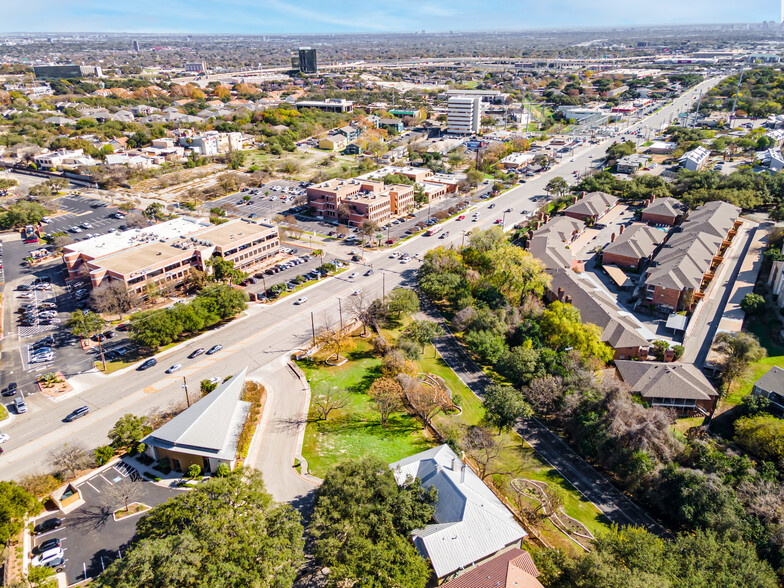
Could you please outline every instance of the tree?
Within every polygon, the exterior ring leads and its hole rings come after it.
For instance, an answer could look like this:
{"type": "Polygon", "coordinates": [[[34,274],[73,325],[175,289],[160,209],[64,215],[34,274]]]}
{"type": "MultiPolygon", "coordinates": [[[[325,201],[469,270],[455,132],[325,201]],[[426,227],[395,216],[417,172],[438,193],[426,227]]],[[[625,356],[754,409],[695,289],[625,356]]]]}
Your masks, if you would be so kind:
{"type": "Polygon", "coordinates": [[[100,466],[104,465],[110,461],[114,457],[115,453],[114,448],[108,445],[104,445],[98,447],[94,449],[94,454],[97,465],[100,466]]]}
{"type": "Polygon", "coordinates": [[[348,306],[348,310],[351,317],[362,324],[363,329],[362,334],[363,336],[367,335],[367,325],[372,321],[371,305],[370,298],[364,292],[360,291],[359,293],[349,298],[348,306]]]}
{"type": "Polygon", "coordinates": [[[472,188],[476,188],[479,184],[484,178],[484,174],[480,171],[474,169],[467,172],[466,177],[469,184],[472,188]]]}
{"type": "Polygon", "coordinates": [[[541,314],[540,323],[542,333],[548,346],[559,351],[569,348],[575,349],[586,355],[595,357],[605,362],[609,362],[613,356],[613,349],[601,341],[601,330],[596,325],[582,322],[579,310],[570,304],[555,301],[541,314]]]}
{"type": "Polygon", "coordinates": [[[545,187],[545,191],[549,194],[556,194],[560,197],[564,195],[569,188],[568,184],[564,178],[560,176],[557,176],[548,181],[545,187]]]}
{"type": "Polygon", "coordinates": [[[260,472],[240,468],[228,476],[212,478],[150,510],[148,514],[137,522],[137,532],[130,547],[92,583],[98,588],[133,588],[137,586],[160,588],[175,586],[256,586],[262,588],[291,587],[303,560],[303,531],[299,515],[290,505],[275,503],[265,488],[260,472]]]}
{"type": "Polygon", "coordinates": [[[504,336],[489,330],[471,330],[465,334],[465,340],[470,350],[478,356],[484,362],[491,365],[496,363],[509,351],[504,336]]]}
{"type": "Polygon", "coordinates": [[[521,345],[513,348],[502,357],[496,364],[496,370],[516,387],[519,388],[529,384],[540,371],[539,366],[540,352],[531,346],[521,345]]]}
{"type": "Polygon", "coordinates": [[[765,305],[765,300],[763,296],[753,293],[749,293],[745,295],[740,304],[742,310],[749,314],[756,314],[762,311],[765,305]]]}
{"type": "Polygon", "coordinates": [[[349,396],[346,391],[335,386],[324,385],[317,393],[312,396],[311,404],[317,413],[319,420],[327,420],[330,413],[343,408],[349,403],[349,396]]]}
{"type": "Polygon", "coordinates": [[[207,379],[200,381],[200,390],[203,396],[208,394],[216,389],[218,384],[207,379]]]}
{"type": "Polygon", "coordinates": [[[144,215],[137,213],[133,213],[127,215],[125,219],[125,223],[128,228],[143,228],[149,226],[150,223],[144,215]]]}
{"type": "MultiPolygon", "coordinates": [[[[320,265],[324,264],[323,260],[325,253],[326,252],[322,249],[316,249],[312,251],[311,256],[320,258],[320,265]]],[[[319,278],[320,280],[320,275],[319,278]]]]}
{"type": "Polygon", "coordinates": [[[320,565],[330,567],[330,580],[337,585],[360,585],[364,588],[387,588],[391,587],[424,588],[430,576],[430,568],[411,543],[409,536],[414,529],[424,527],[432,518],[437,495],[434,488],[425,491],[418,480],[410,480],[399,487],[388,465],[371,456],[341,463],[330,471],[317,492],[316,503],[309,529],[314,539],[314,554],[320,565]]]}
{"type": "Polygon", "coordinates": [[[341,358],[340,353],[352,345],[353,341],[351,334],[344,329],[339,325],[334,325],[326,324],[317,334],[316,339],[316,343],[322,348],[331,352],[328,361],[332,358],[334,362],[339,362],[341,358]]]}
{"type": "MultiPolygon", "coordinates": [[[[99,315],[90,311],[85,311],[77,310],[72,312],[65,325],[70,331],[74,335],[81,338],[88,338],[101,333],[107,322],[99,315]]],[[[101,342],[99,336],[98,344],[104,371],[106,370],[106,362],[101,342]]]]}
{"type": "Polygon", "coordinates": [[[484,480],[492,473],[491,468],[492,462],[496,460],[503,449],[503,445],[497,439],[487,428],[480,426],[470,426],[460,441],[460,446],[476,463],[478,467],[480,477],[484,480]]]}
{"type": "Polygon", "coordinates": [[[665,356],[665,352],[669,349],[669,342],[662,340],[657,340],[653,341],[652,348],[653,346],[652,353],[658,361],[664,361],[665,356]]]}
{"type": "Polygon", "coordinates": [[[513,427],[518,420],[531,415],[532,411],[529,405],[515,389],[510,386],[493,385],[488,388],[482,401],[486,411],[485,419],[494,426],[498,427],[500,433],[513,427]]]}
{"type": "Polygon", "coordinates": [[[120,281],[108,281],[93,289],[91,296],[91,305],[97,312],[106,313],[117,314],[118,318],[122,318],[122,314],[130,310],[133,306],[133,302],[129,290],[120,281]]]}
{"type": "Polygon", "coordinates": [[[492,269],[490,276],[490,282],[497,286],[511,304],[518,305],[524,296],[530,294],[542,296],[546,287],[550,284],[551,278],[545,271],[545,266],[529,252],[519,247],[504,242],[503,247],[497,247],[487,253],[488,260],[492,269]]]}
{"type": "Polygon", "coordinates": [[[386,427],[389,417],[394,413],[399,411],[403,408],[402,401],[403,391],[399,383],[390,377],[383,377],[374,381],[368,391],[373,407],[379,414],[382,427],[386,427]]]}
{"type": "Polygon", "coordinates": [[[761,414],[756,416],[740,418],[735,423],[735,441],[742,447],[759,458],[777,463],[784,463],[784,420],[768,414],[761,414]]]}
{"type": "Polygon", "coordinates": [[[636,152],[636,144],[632,141],[626,141],[622,143],[615,143],[606,149],[606,161],[617,160],[623,157],[631,155],[636,152]]]}
{"type": "Polygon", "coordinates": [[[239,284],[247,277],[246,273],[235,268],[233,261],[226,260],[218,256],[214,256],[208,260],[208,266],[212,268],[212,274],[211,279],[217,282],[224,282],[229,281],[235,284],[239,284]]]}
{"type": "Polygon", "coordinates": [[[56,473],[61,474],[63,478],[68,479],[74,478],[77,473],[94,466],[94,459],[83,444],[76,442],[74,443],[65,443],[61,446],[51,450],[48,455],[48,463],[56,473]]]}
{"type": "Polygon", "coordinates": [[[132,452],[145,436],[152,432],[153,428],[149,425],[147,416],[138,416],[128,413],[119,418],[107,434],[114,449],[130,449],[132,452]]]}
{"type": "Polygon", "coordinates": [[[749,333],[740,331],[735,333],[721,332],[715,337],[713,346],[716,351],[724,355],[722,363],[722,379],[726,386],[726,393],[729,394],[732,383],[746,373],[750,365],[766,356],[766,351],[760,345],[756,337],[749,333]]]}
{"type": "MultiPolygon", "coordinates": [[[[404,331],[406,337],[416,342],[423,350],[426,345],[432,343],[435,339],[444,335],[444,331],[440,324],[431,321],[423,320],[413,320],[404,331]]],[[[436,353],[434,349],[434,358],[436,353]]]]}
{"type": "Polygon", "coordinates": [[[30,514],[36,514],[41,510],[41,506],[34,496],[30,494],[14,482],[0,481],[0,542],[4,545],[13,537],[21,531],[25,517],[30,514]]]}
{"type": "Polygon", "coordinates": [[[126,512],[129,510],[129,503],[135,500],[143,494],[142,483],[129,477],[125,477],[121,481],[113,483],[112,485],[104,489],[102,492],[107,499],[113,503],[117,510],[121,505],[126,512]]]}
{"type": "Polygon", "coordinates": [[[152,202],[144,211],[144,216],[153,221],[157,221],[165,219],[164,204],[157,202],[152,202]]]}
{"type": "Polygon", "coordinates": [[[389,313],[399,320],[404,316],[409,316],[414,314],[419,311],[420,307],[419,300],[415,292],[411,289],[399,288],[394,288],[391,293],[387,295],[385,302],[389,313]]]}
{"type": "Polygon", "coordinates": [[[444,407],[440,397],[439,392],[434,386],[426,385],[414,378],[405,374],[400,374],[397,379],[403,390],[405,399],[411,407],[416,415],[421,419],[425,429],[430,425],[435,415],[442,411],[444,407]]]}

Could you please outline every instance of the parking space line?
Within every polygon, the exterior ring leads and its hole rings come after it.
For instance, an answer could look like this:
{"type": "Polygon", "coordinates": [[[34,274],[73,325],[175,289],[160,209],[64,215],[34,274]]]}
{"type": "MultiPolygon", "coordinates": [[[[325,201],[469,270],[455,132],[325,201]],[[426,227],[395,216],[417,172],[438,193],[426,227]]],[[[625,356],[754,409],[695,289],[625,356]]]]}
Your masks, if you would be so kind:
{"type": "Polygon", "coordinates": [[[92,488],[92,489],[98,493],[100,493],[100,491],[88,481],[85,481],[84,484],[86,484],[92,488]]]}
{"type": "Polygon", "coordinates": [[[113,485],[113,483],[111,482],[101,474],[99,474],[100,477],[110,485],[113,485]]]}

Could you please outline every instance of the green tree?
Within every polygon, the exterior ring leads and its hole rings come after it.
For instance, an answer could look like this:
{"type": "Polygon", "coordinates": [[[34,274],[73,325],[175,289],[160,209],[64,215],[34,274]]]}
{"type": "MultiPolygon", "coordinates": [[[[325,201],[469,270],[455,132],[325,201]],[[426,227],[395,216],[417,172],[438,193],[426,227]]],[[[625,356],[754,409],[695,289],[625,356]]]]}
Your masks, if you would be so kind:
{"type": "Polygon", "coordinates": [[[41,506],[34,497],[14,482],[0,481],[0,542],[5,545],[8,540],[21,531],[25,517],[30,514],[36,514],[41,510],[41,506]]]}
{"type": "Polygon", "coordinates": [[[759,458],[781,464],[784,459],[784,420],[768,414],[761,414],[756,416],[740,418],[735,423],[735,441],[742,447],[759,458]]]}
{"type": "Polygon", "coordinates": [[[548,181],[545,187],[545,191],[549,194],[555,194],[560,197],[567,192],[568,188],[569,188],[568,184],[564,178],[560,176],[557,176],[548,181]]]}
{"type": "Polygon", "coordinates": [[[576,349],[582,353],[609,362],[613,356],[613,349],[601,341],[601,330],[596,325],[582,322],[579,310],[572,305],[555,301],[542,314],[540,320],[541,330],[547,344],[551,348],[560,351],[570,348],[576,349]]]}
{"type": "Polygon", "coordinates": [[[245,160],[245,153],[241,151],[232,151],[228,156],[227,164],[230,169],[237,170],[244,166],[245,160]]]}
{"type": "MultiPolygon", "coordinates": [[[[99,315],[90,311],[84,312],[80,310],[73,311],[65,325],[70,331],[74,335],[81,338],[88,338],[101,333],[107,322],[99,315]]],[[[106,370],[106,362],[101,342],[99,337],[98,344],[104,371],[106,370]]]]}
{"type": "Polygon", "coordinates": [[[537,349],[523,345],[513,348],[500,359],[496,365],[496,370],[516,387],[521,388],[529,384],[539,373],[539,365],[540,353],[537,349]]]}
{"type": "Polygon", "coordinates": [[[314,553],[320,564],[331,568],[331,581],[360,582],[364,588],[387,588],[396,586],[410,588],[424,588],[430,576],[430,568],[411,543],[409,537],[410,532],[429,523],[432,517],[436,494],[434,489],[424,491],[417,479],[399,487],[387,465],[372,456],[341,463],[330,471],[318,491],[310,531],[314,539],[314,553]]]}
{"type": "Polygon", "coordinates": [[[491,424],[499,428],[499,435],[502,431],[511,429],[519,419],[530,416],[533,411],[517,390],[510,386],[494,385],[488,388],[482,401],[486,411],[485,419],[491,424]]]}
{"type": "Polygon", "coordinates": [[[97,588],[134,588],[138,586],[161,588],[176,586],[256,586],[262,588],[291,587],[303,560],[303,529],[297,512],[288,504],[276,504],[265,489],[260,472],[240,469],[228,476],[212,478],[154,508],[137,523],[137,531],[130,548],[93,582],[97,588]]]}
{"type": "Polygon", "coordinates": [[[200,382],[200,390],[202,395],[206,395],[213,391],[217,388],[217,382],[212,382],[207,379],[205,379],[200,382]]]}
{"type": "Polygon", "coordinates": [[[505,338],[501,335],[489,330],[473,330],[466,333],[464,338],[470,350],[481,358],[481,360],[488,364],[495,364],[507,353],[508,349],[505,338]]]}
{"type": "Polygon", "coordinates": [[[130,449],[132,452],[145,436],[152,432],[152,427],[148,424],[148,420],[146,416],[139,416],[128,413],[119,418],[107,434],[114,449],[130,449]]]}
{"type": "Polygon", "coordinates": [[[212,268],[212,272],[211,279],[218,282],[224,282],[229,281],[235,284],[240,284],[247,276],[247,274],[235,268],[233,261],[226,260],[218,256],[214,256],[208,260],[208,266],[212,268]]]}
{"type": "Polygon", "coordinates": [[[176,318],[175,313],[165,311],[151,311],[134,314],[131,318],[129,330],[131,340],[138,344],[154,350],[161,346],[166,345],[176,340],[183,331],[183,326],[176,318]]]}
{"type": "Polygon", "coordinates": [[[607,148],[606,153],[606,160],[616,160],[626,156],[634,154],[636,151],[636,146],[634,142],[630,141],[626,141],[622,143],[616,143],[607,148]]]}
{"type": "Polygon", "coordinates": [[[749,314],[756,314],[762,311],[765,306],[765,300],[763,296],[753,293],[749,293],[745,295],[740,304],[742,310],[749,314]]]}
{"type": "Polygon", "coordinates": [[[413,290],[404,288],[395,288],[387,296],[385,301],[388,312],[394,317],[399,320],[404,316],[410,316],[419,311],[420,307],[418,298],[416,294],[413,290]]]}
{"type": "Polygon", "coordinates": [[[144,211],[144,216],[151,220],[156,221],[165,219],[164,205],[158,202],[152,202],[144,211]]]}
{"type": "Polygon", "coordinates": [[[113,447],[106,445],[97,447],[98,448],[94,449],[94,453],[97,465],[100,466],[104,465],[110,461],[115,455],[115,451],[113,447]]]}
{"type": "MultiPolygon", "coordinates": [[[[444,331],[440,324],[431,321],[423,320],[413,320],[404,331],[406,337],[416,342],[421,347],[423,352],[426,345],[432,343],[435,339],[444,335],[444,331]]],[[[435,357],[435,349],[434,354],[435,357]]]]}
{"type": "Polygon", "coordinates": [[[484,178],[484,174],[480,171],[476,170],[471,170],[467,172],[466,177],[468,183],[472,188],[476,188],[479,184],[484,178]]]}
{"type": "Polygon", "coordinates": [[[729,394],[732,383],[746,373],[751,363],[758,361],[766,356],[766,351],[760,345],[756,337],[749,333],[741,331],[733,333],[721,332],[714,338],[714,349],[723,355],[721,370],[723,382],[726,386],[726,393],[729,394]]]}

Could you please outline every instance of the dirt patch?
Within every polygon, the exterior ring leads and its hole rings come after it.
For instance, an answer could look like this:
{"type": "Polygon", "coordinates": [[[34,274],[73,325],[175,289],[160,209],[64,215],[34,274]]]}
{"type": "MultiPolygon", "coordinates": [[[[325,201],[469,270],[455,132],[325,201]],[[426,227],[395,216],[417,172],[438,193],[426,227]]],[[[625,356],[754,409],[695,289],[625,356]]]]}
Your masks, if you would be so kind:
{"type": "Polygon", "coordinates": [[[55,372],[40,375],[37,380],[40,391],[52,398],[55,398],[69,392],[73,391],[73,388],[64,377],[61,372],[55,372]]]}

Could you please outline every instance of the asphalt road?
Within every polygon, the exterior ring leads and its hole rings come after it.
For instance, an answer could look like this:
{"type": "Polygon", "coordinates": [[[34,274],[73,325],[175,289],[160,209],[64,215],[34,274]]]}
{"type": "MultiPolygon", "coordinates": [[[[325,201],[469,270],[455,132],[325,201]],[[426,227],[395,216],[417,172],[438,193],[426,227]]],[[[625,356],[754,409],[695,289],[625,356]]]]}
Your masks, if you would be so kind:
{"type": "MultiPolygon", "coordinates": [[[[214,376],[221,377],[236,373],[247,366],[250,373],[262,368],[306,344],[311,335],[311,321],[320,323],[326,318],[337,321],[336,298],[347,298],[358,287],[370,295],[379,295],[399,285],[412,286],[418,262],[402,264],[386,251],[367,254],[366,264],[373,264],[375,275],[349,280],[344,274],[316,283],[297,295],[309,298],[305,304],[297,306],[290,297],[267,306],[252,306],[244,316],[223,327],[159,354],[157,366],[143,372],[134,371],[133,367],[108,376],[93,372],[71,378],[77,393],[56,402],[40,396],[30,403],[30,412],[3,425],[3,431],[11,435],[0,461],[0,479],[12,479],[45,469],[49,451],[65,442],[78,443],[91,447],[105,443],[107,432],[118,418],[126,413],[146,414],[184,400],[183,376],[197,389],[200,380],[214,376]],[[223,344],[224,349],[216,355],[189,360],[187,356],[195,347],[208,347],[217,343],[223,344]],[[83,404],[91,408],[89,415],[72,423],[61,422],[65,415],[83,404]],[[175,363],[183,364],[183,369],[173,375],[165,375],[163,370],[175,363]]],[[[542,175],[493,199],[470,207],[479,212],[479,222],[451,220],[443,224],[450,234],[446,239],[422,236],[414,237],[394,249],[402,253],[420,254],[437,245],[459,245],[464,232],[492,226],[500,212],[511,206],[515,212],[505,218],[509,228],[521,219],[520,209],[533,210],[539,203],[532,202],[532,197],[544,195],[544,186],[554,176],[569,177],[572,171],[582,171],[602,155],[607,146],[605,142],[597,145],[587,145],[576,150],[572,161],[565,161],[542,175]],[[491,202],[495,202],[497,210],[488,210],[491,202]]],[[[265,429],[261,441],[263,447],[275,447],[281,464],[292,464],[296,445],[296,431],[290,431],[286,444],[272,438],[270,429],[265,429]]],[[[274,392],[267,409],[273,414],[291,412],[291,403],[301,407],[302,397],[294,388],[274,392]]],[[[671,109],[688,103],[699,90],[699,86],[644,122],[651,126],[658,126],[666,122],[671,109]]],[[[368,266],[359,264],[356,271],[363,271],[368,266]]]]}

